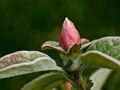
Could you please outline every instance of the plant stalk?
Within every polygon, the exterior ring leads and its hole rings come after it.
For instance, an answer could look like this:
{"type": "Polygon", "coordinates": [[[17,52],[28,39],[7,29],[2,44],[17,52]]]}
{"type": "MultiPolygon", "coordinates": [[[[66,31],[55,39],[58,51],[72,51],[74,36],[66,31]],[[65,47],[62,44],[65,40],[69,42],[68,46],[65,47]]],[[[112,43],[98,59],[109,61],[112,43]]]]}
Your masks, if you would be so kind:
{"type": "Polygon", "coordinates": [[[85,86],[83,82],[82,73],[80,72],[76,72],[75,81],[78,87],[78,90],[86,90],[85,86]]]}
{"type": "Polygon", "coordinates": [[[83,79],[81,75],[80,75],[79,79],[78,86],[80,89],[81,90],[86,90],[84,86],[83,79]]]}

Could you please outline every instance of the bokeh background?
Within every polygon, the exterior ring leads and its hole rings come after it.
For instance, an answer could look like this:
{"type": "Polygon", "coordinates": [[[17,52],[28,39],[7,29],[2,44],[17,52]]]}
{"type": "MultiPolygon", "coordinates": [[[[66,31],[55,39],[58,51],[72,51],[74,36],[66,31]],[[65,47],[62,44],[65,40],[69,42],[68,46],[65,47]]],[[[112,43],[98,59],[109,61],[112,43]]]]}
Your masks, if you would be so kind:
{"type": "MultiPolygon", "coordinates": [[[[91,40],[106,36],[120,36],[120,0],[68,0],[18,0],[0,0],[0,56],[2,56],[6,54],[21,50],[40,50],[41,48],[41,44],[44,42],[48,40],[53,40],[57,41],[59,40],[59,36],[63,21],[64,21],[65,17],[67,17],[74,23],[82,38],[86,38],[90,40],[91,40]]],[[[26,78],[23,77],[23,76],[0,80],[0,90],[19,90],[25,82],[28,82],[24,79],[29,78],[33,79],[34,75],[29,75],[31,76],[25,76],[26,78]]],[[[120,90],[120,82],[119,84],[120,78],[120,73],[114,72],[114,73],[110,75],[110,78],[105,86],[103,90],[120,90]]]]}

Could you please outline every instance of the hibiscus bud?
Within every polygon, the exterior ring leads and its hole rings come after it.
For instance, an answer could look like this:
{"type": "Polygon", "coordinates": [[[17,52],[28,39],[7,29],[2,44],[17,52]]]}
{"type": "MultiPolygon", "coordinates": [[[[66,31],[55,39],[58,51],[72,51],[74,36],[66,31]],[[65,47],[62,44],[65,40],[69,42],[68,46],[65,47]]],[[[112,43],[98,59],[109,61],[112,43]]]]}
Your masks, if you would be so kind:
{"type": "Polygon", "coordinates": [[[74,45],[76,44],[79,45],[80,43],[80,37],[79,33],[72,22],[66,17],[63,23],[63,26],[61,32],[59,41],[59,45],[66,51],[70,50],[68,49],[70,48],[74,45]]]}

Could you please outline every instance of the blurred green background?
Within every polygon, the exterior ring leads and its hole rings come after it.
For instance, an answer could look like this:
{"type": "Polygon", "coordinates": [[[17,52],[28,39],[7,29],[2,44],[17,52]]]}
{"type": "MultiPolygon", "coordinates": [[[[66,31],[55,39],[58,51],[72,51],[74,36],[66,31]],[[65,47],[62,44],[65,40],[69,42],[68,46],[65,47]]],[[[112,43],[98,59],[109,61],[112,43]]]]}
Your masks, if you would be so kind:
{"type": "MultiPolygon", "coordinates": [[[[120,0],[68,0],[18,0],[0,0],[0,56],[2,56],[6,54],[21,50],[40,50],[41,46],[42,43],[48,40],[53,40],[58,41],[61,28],[65,17],[67,17],[73,22],[80,33],[81,37],[87,38],[90,40],[106,36],[119,36],[120,34],[120,30],[119,32],[120,26],[120,0]]],[[[0,90],[19,90],[20,85],[18,81],[24,82],[24,79],[17,77],[17,81],[13,80],[13,78],[11,79],[0,80],[0,90]],[[16,88],[12,88],[14,87],[12,85],[16,86],[16,88]],[[4,87],[8,86],[8,88],[4,87]]],[[[106,88],[110,85],[106,85],[105,90],[115,90],[120,90],[120,87],[118,87],[120,85],[117,81],[117,80],[113,83],[115,83],[119,84],[116,89],[115,88],[109,89],[106,88]]],[[[116,77],[120,77],[120,75],[116,74],[111,76],[112,78],[116,77]]],[[[109,84],[112,85],[114,84],[109,84]]]]}

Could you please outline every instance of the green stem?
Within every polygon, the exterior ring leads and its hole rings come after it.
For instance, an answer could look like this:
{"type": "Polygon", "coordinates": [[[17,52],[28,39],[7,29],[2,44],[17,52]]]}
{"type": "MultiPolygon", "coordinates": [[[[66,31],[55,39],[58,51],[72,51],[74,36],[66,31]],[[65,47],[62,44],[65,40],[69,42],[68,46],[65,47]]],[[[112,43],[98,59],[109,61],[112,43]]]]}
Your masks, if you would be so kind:
{"type": "Polygon", "coordinates": [[[86,90],[84,86],[83,79],[81,75],[79,76],[78,87],[82,89],[79,90],[86,90]]]}
{"type": "Polygon", "coordinates": [[[86,90],[86,89],[83,82],[82,73],[79,71],[77,71],[75,75],[75,81],[78,86],[78,90],[86,90]]]}

